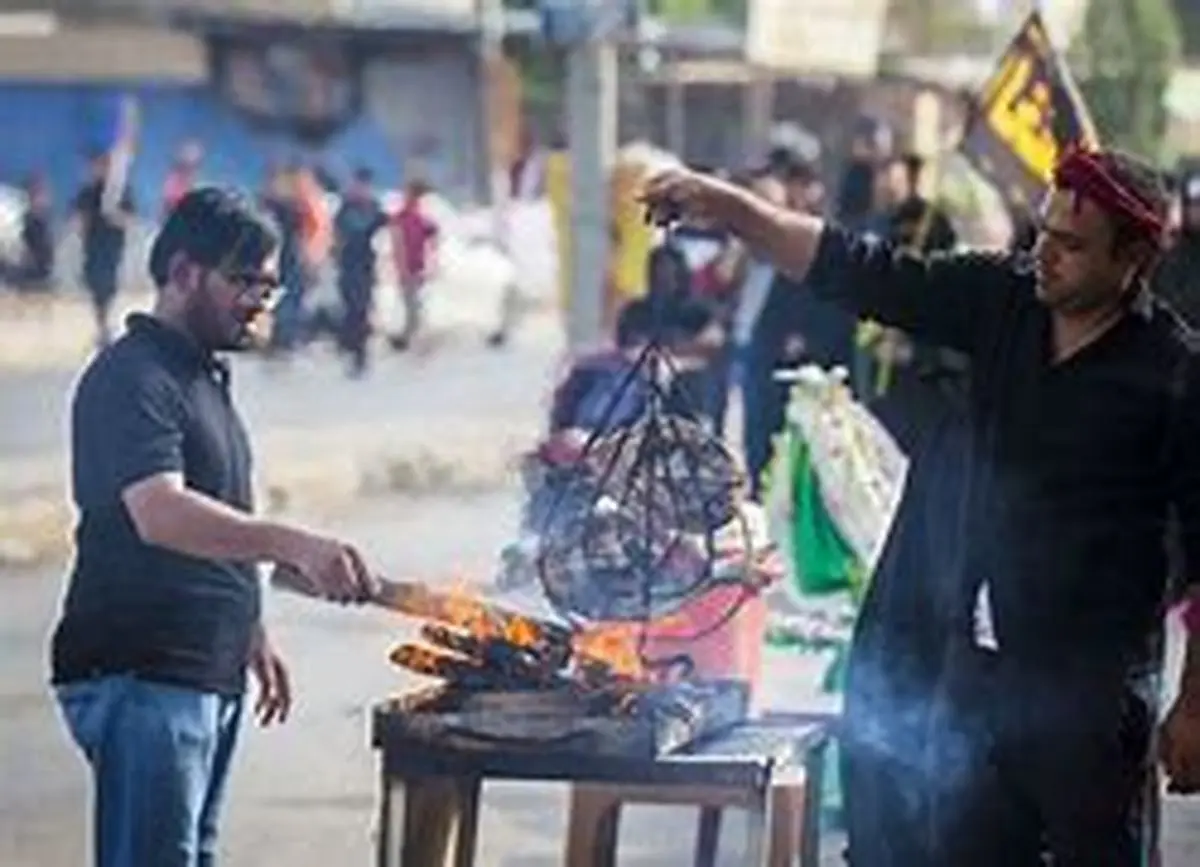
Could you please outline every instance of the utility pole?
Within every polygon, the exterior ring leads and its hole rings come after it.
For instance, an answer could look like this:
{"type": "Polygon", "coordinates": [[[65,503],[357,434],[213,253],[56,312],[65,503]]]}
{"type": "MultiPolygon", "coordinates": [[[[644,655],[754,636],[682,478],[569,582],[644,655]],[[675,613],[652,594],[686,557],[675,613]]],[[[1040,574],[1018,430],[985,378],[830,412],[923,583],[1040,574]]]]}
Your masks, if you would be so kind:
{"type": "Polygon", "coordinates": [[[504,60],[505,13],[503,0],[474,0],[478,35],[477,58],[479,79],[478,136],[481,159],[475,180],[475,196],[485,205],[498,212],[504,202],[498,200],[495,177],[498,152],[496,131],[499,126],[499,92],[504,60]]]}
{"type": "Polygon", "coordinates": [[[572,47],[568,56],[567,92],[568,138],[571,167],[571,284],[567,326],[568,347],[574,352],[595,346],[603,339],[606,285],[610,258],[610,176],[615,160],[617,133],[617,60],[615,46],[593,33],[588,39],[572,47]]]}
{"type": "Polygon", "coordinates": [[[617,139],[618,75],[616,40],[628,18],[629,0],[542,0],[543,29],[548,40],[566,49],[566,128],[570,165],[570,229],[569,296],[566,323],[568,349],[573,353],[595,347],[604,337],[605,292],[610,250],[610,174],[615,162],[617,139]]]}

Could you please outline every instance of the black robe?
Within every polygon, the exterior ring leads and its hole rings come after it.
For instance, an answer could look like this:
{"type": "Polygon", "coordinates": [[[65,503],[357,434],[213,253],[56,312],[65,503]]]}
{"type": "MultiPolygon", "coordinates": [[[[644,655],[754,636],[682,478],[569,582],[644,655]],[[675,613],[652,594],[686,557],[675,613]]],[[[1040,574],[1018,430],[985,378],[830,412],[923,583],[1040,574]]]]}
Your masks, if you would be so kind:
{"type": "MultiPolygon", "coordinates": [[[[922,867],[932,862],[933,803],[938,765],[932,748],[935,703],[952,634],[961,519],[969,454],[967,426],[961,405],[950,395],[939,401],[931,400],[919,434],[902,433],[911,460],[906,487],[879,564],[861,607],[848,659],[842,749],[842,769],[849,843],[848,860],[851,867],[922,867]]],[[[885,422],[889,407],[878,408],[885,422]]]]}

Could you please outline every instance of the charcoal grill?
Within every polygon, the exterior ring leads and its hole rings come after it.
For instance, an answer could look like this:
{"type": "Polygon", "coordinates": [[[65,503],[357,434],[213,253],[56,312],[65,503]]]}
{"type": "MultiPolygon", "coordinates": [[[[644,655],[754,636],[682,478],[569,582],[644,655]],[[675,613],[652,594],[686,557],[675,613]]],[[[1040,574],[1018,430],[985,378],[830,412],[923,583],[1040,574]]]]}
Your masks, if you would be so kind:
{"type": "MultiPolygon", "coordinates": [[[[577,783],[576,792],[618,792],[623,799],[696,805],[702,808],[696,850],[696,865],[711,865],[723,807],[747,809],[749,817],[743,863],[748,867],[772,867],[795,862],[779,853],[795,851],[778,843],[793,833],[799,842],[800,867],[817,867],[821,785],[830,719],[823,717],[779,715],[740,722],[661,755],[647,757],[624,748],[612,754],[590,748],[586,750],[537,748],[505,738],[481,739],[477,732],[446,732],[445,715],[459,713],[469,704],[443,684],[414,690],[377,705],[372,716],[372,744],[381,756],[377,867],[427,867],[444,864],[470,867],[475,863],[479,804],[484,781],[512,780],[577,783]]],[[[573,815],[566,846],[566,867],[614,862],[616,824],[606,822],[601,839],[592,838],[597,829],[588,816],[573,815]]],[[[514,701],[525,710],[541,708],[549,717],[557,713],[559,697],[497,694],[487,698],[479,713],[506,712],[505,704],[514,701]]]]}
{"type": "Polygon", "coordinates": [[[388,707],[388,736],[420,750],[435,747],[468,756],[498,750],[533,753],[560,759],[624,758],[645,761],[663,756],[732,728],[748,716],[748,688],[740,681],[716,681],[701,684],[687,683],[639,686],[635,691],[583,693],[565,688],[556,690],[475,691],[456,685],[441,685],[416,697],[394,702],[388,707]]]}

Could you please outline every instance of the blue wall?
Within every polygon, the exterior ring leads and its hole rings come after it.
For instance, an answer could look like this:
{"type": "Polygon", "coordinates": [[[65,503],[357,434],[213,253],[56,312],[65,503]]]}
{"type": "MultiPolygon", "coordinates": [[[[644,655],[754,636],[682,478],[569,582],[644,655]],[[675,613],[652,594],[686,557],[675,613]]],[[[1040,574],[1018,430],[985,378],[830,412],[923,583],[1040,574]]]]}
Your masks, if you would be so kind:
{"type": "Polygon", "coordinates": [[[268,161],[298,156],[322,163],[342,179],[359,164],[374,168],[380,185],[398,185],[402,167],[379,126],[367,115],[361,116],[320,148],[303,147],[287,136],[257,129],[226,105],[208,86],[139,84],[126,86],[3,82],[0,91],[0,183],[17,185],[30,170],[43,170],[52,184],[57,211],[63,212],[86,175],[86,153],[112,140],[122,97],[133,96],[140,106],[142,124],[137,158],[131,176],[131,187],[143,215],[156,214],[164,181],[178,146],[187,139],[198,139],[206,150],[201,179],[259,190],[268,161]]]}

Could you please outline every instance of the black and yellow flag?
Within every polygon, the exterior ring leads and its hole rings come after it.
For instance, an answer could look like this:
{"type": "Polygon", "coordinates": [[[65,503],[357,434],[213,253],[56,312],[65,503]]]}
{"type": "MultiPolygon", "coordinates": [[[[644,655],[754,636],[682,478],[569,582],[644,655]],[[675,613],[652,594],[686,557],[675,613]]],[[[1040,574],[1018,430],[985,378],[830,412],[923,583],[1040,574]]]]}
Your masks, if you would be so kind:
{"type": "Polygon", "coordinates": [[[1004,53],[978,97],[959,149],[998,190],[1017,213],[1036,206],[1049,184],[1059,155],[1071,145],[1095,146],[1099,143],[1092,120],[1067,66],[1051,42],[1042,18],[1036,11],[1030,15],[1004,53]]]}

